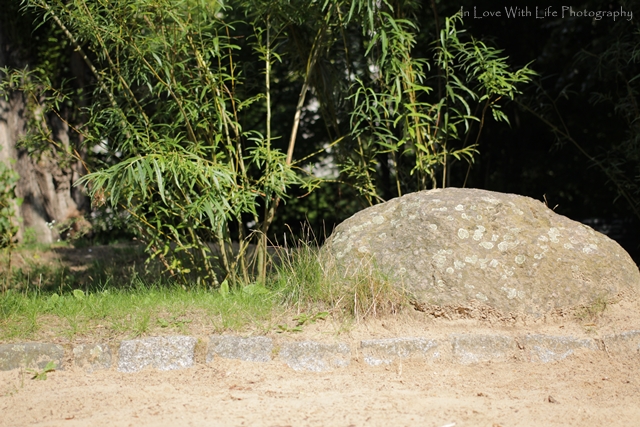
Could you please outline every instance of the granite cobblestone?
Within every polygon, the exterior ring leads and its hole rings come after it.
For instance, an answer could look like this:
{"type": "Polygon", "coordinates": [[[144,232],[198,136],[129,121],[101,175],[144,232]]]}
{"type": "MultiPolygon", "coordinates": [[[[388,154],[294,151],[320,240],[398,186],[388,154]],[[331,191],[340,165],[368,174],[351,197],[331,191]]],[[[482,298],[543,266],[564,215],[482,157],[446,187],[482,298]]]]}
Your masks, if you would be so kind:
{"type": "Polygon", "coordinates": [[[215,363],[217,358],[235,359],[253,363],[280,363],[299,371],[321,372],[343,368],[360,359],[369,366],[386,365],[408,359],[434,363],[449,362],[465,364],[492,362],[519,361],[525,363],[544,363],[557,362],[570,357],[578,351],[595,352],[605,352],[610,356],[625,354],[640,357],[640,330],[631,330],[598,338],[529,334],[516,336],[476,334],[452,334],[442,338],[419,337],[397,337],[348,343],[340,342],[298,341],[265,337],[211,336],[206,339],[188,336],[149,337],[135,340],[125,340],[118,344],[90,343],[66,347],[57,344],[32,342],[26,343],[0,344],[0,370],[27,368],[43,369],[49,361],[53,361],[58,369],[64,369],[68,362],[89,372],[115,369],[120,372],[132,373],[147,369],[163,370],[184,369],[196,365],[196,346],[198,342],[206,343],[206,359],[200,362],[215,363]]]}

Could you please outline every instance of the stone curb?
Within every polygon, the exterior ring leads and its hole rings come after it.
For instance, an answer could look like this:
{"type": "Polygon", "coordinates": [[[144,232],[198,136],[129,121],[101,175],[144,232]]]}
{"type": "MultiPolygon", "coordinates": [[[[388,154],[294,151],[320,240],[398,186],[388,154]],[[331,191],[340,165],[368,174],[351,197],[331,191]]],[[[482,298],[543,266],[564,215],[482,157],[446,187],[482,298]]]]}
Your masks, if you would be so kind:
{"type": "Polygon", "coordinates": [[[440,358],[439,344],[437,340],[431,340],[424,338],[391,338],[389,339],[382,339],[361,341],[360,346],[364,362],[372,366],[377,366],[383,364],[389,364],[393,362],[397,359],[406,359],[412,357],[421,357],[427,359],[436,360],[440,358]]]}
{"type": "Polygon", "coordinates": [[[345,367],[350,364],[351,352],[349,345],[345,343],[327,344],[311,341],[303,342],[288,342],[283,345],[278,355],[278,357],[290,367],[297,371],[309,371],[320,372],[333,370],[334,368],[345,367]]]}
{"type": "MultiPolygon", "coordinates": [[[[546,363],[560,361],[579,351],[605,352],[610,356],[625,354],[640,355],[640,330],[632,330],[598,339],[532,334],[513,336],[494,334],[450,334],[447,338],[433,339],[422,337],[405,337],[361,341],[357,347],[343,342],[327,343],[312,341],[277,341],[265,336],[249,337],[218,335],[209,337],[206,343],[206,357],[199,362],[212,363],[216,358],[235,359],[257,363],[280,362],[297,371],[324,372],[345,367],[355,360],[362,360],[366,365],[377,366],[404,360],[418,360],[430,363],[446,361],[463,364],[487,362],[497,363],[512,360],[533,363],[546,363]]],[[[164,336],[121,341],[117,349],[117,361],[112,347],[103,343],[76,345],[67,352],[61,345],[46,343],[30,343],[0,344],[0,370],[9,370],[22,368],[43,369],[49,361],[53,361],[59,369],[64,369],[67,361],[87,371],[115,369],[119,372],[137,372],[145,369],[168,370],[189,368],[197,363],[197,347],[206,341],[188,336],[164,336]]]]}
{"type": "Polygon", "coordinates": [[[161,370],[170,370],[181,369],[193,366],[195,362],[195,350],[197,338],[185,336],[168,336],[166,337],[150,337],[141,339],[122,341],[119,349],[117,370],[120,372],[137,372],[149,367],[161,370]]]}

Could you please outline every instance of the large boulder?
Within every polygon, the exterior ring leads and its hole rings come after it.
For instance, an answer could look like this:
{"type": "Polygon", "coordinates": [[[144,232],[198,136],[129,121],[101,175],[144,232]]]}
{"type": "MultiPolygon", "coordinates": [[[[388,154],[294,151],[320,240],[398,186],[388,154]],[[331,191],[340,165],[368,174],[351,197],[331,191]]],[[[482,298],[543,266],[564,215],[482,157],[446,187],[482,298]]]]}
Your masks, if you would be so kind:
{"type": "Polygon", "coordinates": [[[512,316],[516,313],[537,316],[605,301],[628,291],[633,295],[640,285],[640,272],[630,256],[614,241],[587,226],[557,214],[538,201],[527,197],[475,189],[446,188],[409,194],[363,210],[340,224],[329,238],[324,249],[338,265],[351,271],[364,264],[380,269],[407,291],[418,307],[487,307],[505,316],[512,316]]]}

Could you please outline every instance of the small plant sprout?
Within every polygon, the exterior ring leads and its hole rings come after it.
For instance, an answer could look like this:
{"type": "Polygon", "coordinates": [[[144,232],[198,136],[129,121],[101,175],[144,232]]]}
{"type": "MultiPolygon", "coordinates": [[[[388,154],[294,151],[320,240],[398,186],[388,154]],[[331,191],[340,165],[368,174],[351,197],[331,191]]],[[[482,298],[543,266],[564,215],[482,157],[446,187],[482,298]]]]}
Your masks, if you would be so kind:
{"type": "Polygon", "coordinates": [[[34,380],[43,380],[43,381],[47,379],[47,374],[55,371],[56,369],[56,365],[54,361],[49,361],[46,365],[42,371],[40,371],[33,369],[27,369],[27,373],[28,372],[33,375],[31,379],[34,380]]]}

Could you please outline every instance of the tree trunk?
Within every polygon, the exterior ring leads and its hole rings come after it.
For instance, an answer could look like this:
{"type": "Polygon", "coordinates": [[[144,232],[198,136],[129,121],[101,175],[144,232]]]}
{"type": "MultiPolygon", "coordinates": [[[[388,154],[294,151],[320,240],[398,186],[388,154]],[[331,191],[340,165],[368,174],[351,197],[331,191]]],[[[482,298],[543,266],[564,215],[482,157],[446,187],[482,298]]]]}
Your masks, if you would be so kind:
{"type": "MultiPolygon", "coordinates": [[[[79,162],[63,169],[58,161],[58,157],[53,150],[46,153],[40,153],[39,157],[30,156],[27,150],[17,145],[26,132],[25,105],[23,94],[15,91],[7,101],[0,98],[0,160],[13,167],[20,176],[16,190],[17,196],[24,201],[16,210],[20,217],[20,228],[17,239],[24,241],[26,237],[42,243],[51,243],[57,241],[60,237],[55,225],[64,225],[76,220],[82,220],[82,210],[88,208],[87,198],[81,189],[73,187],[73,183],[84,173],[82,166],[79,162]]],[[[12,44],[0,27],[0,67],[6,66],[23,68],[29,61],[18,57],[12,50],[12,44]]],[[[67,147],[70,143],[68,126],[56,117],[47,117],[48,124],[52,131],[53,138],[63,146],[67,147]]]]}

